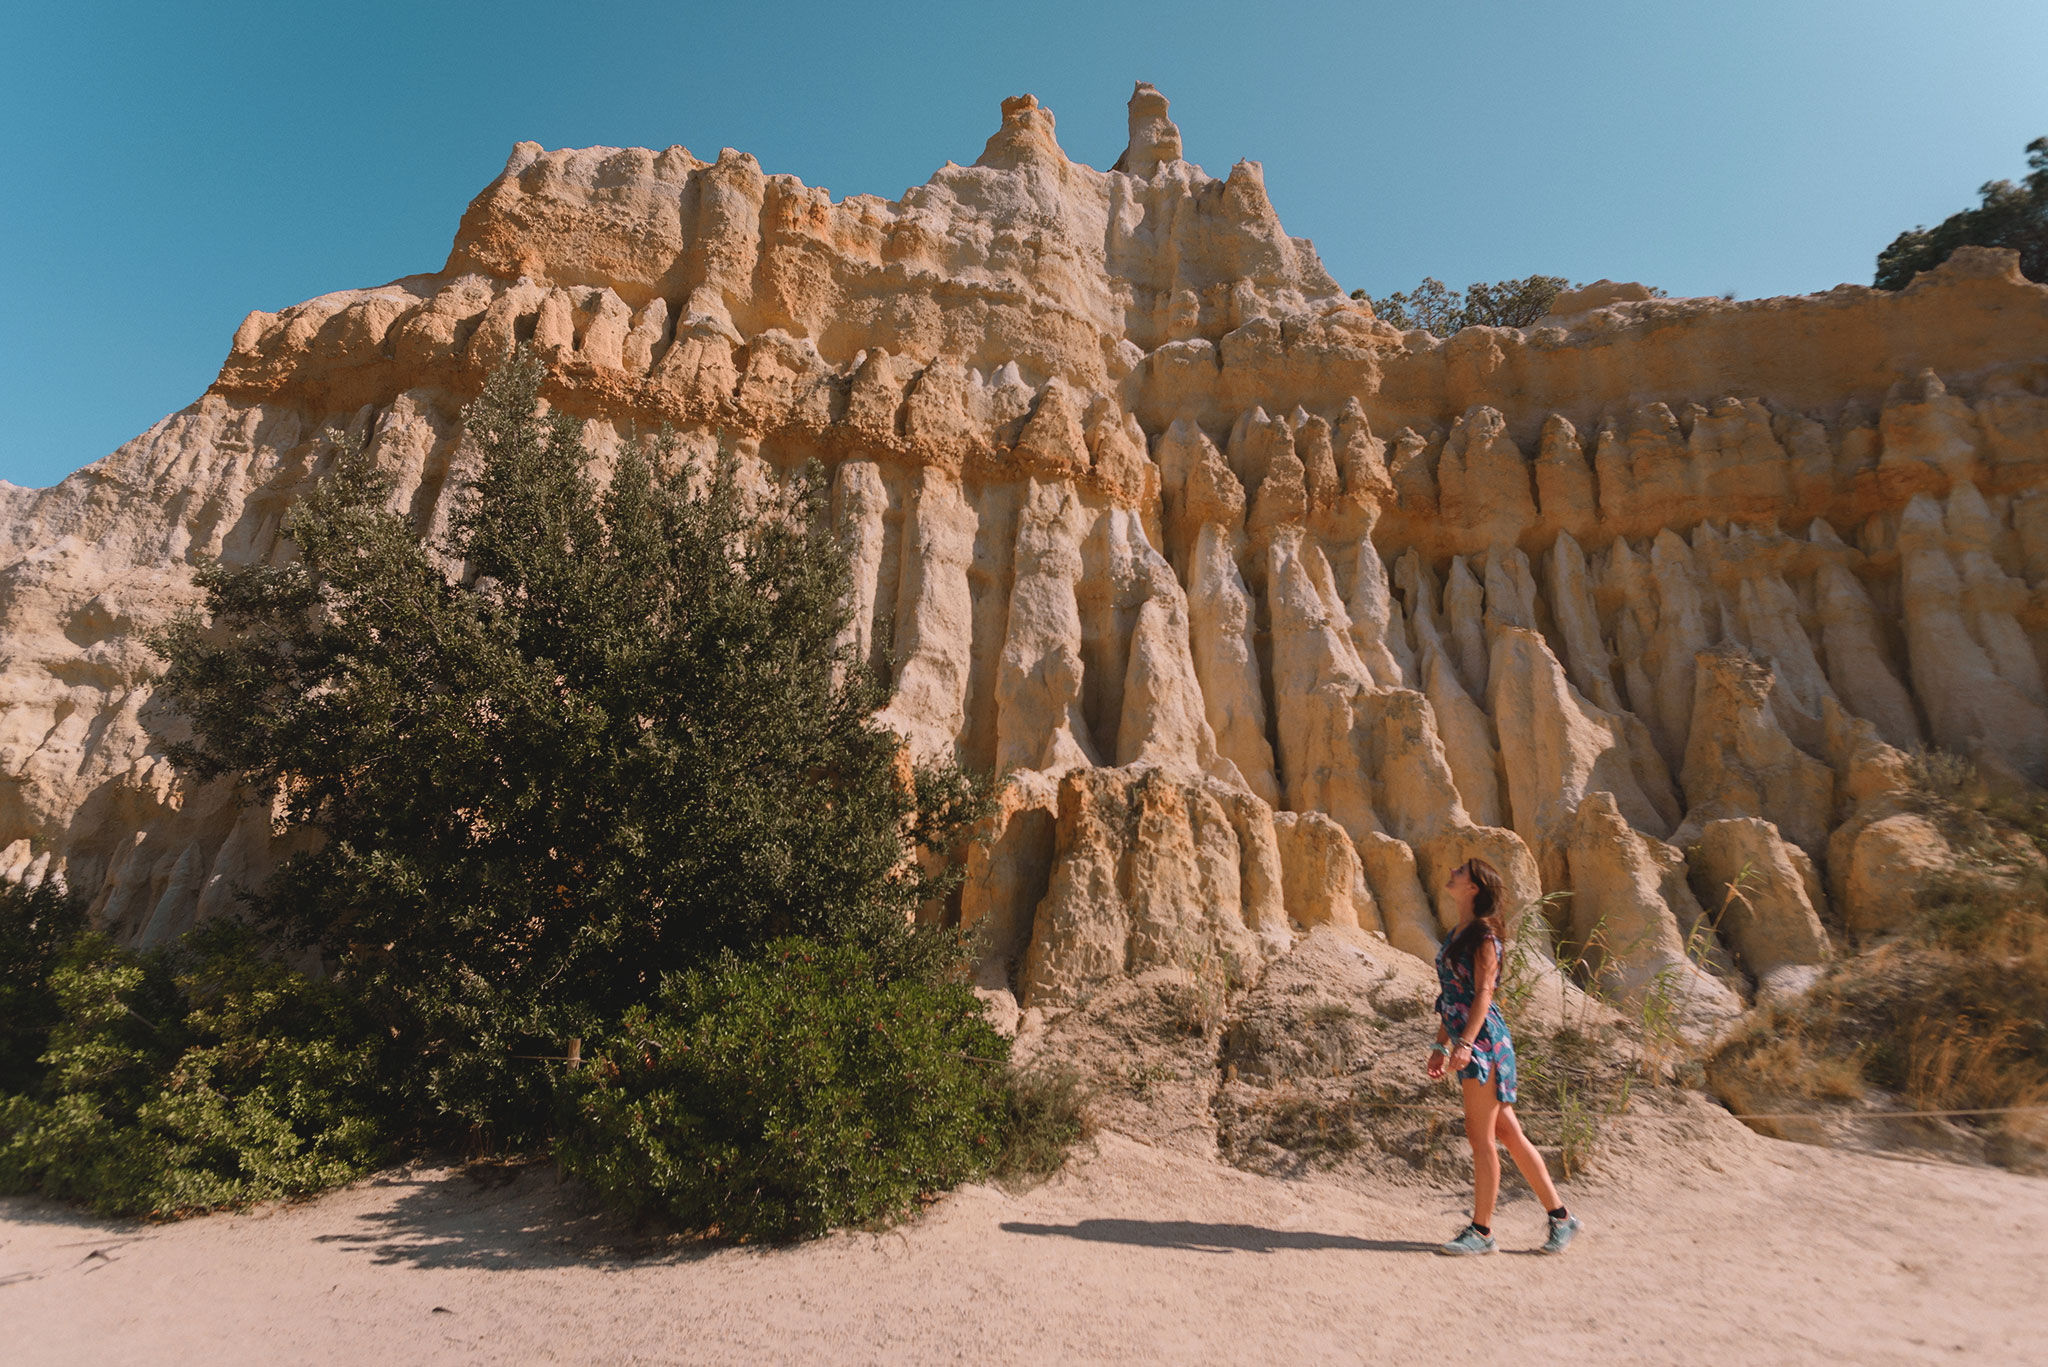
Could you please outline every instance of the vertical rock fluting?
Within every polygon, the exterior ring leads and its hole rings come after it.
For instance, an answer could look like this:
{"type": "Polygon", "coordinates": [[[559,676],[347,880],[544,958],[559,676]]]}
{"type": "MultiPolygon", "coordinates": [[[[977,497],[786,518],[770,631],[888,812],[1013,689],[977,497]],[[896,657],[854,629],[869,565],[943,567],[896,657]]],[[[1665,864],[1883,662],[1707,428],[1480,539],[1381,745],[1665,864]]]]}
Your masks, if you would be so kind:
{"type": "Polygon", "coordinates": [[[1311,924],[1430,955],[1444,926],[1437,890],[1455,862],[1479,854],[1503,868],[1518,906],[1569,889],[1563,911],[1521,923],[1527,944],[1586,952],[1625,996],[1675,982],[1694,1024],[1724,1019],[1750,984],[1790,991],[1827,955],[1829,931],[1881,929],[1880,883],[1921,849],[1871,760],[1926,742],[1968,754],[2005,783],[2048,783],[2048,291],[2020,279],[2008,253],[1966,250],[1907,289],[1744,303],[1624,297],[1530,328],[1399,334],[1346,295],[1275,215],[1256,162],[1215,180],[1191,162],[1159,91],[1136,89],[1127,150],[1107,172],[1068,159],[1049,110],[1020,96],[972,166],[950,165],[897,201],[831,198],[734,152],[518,149],[469,208],[443,271],[247,318],[208,394],[107,458],[46,491],[0,486],[0,874],[66,882],[121,936],[158,941],[223,910],[286,849],[262,813],[173,775],[163,754],[179,723],[152,699],[145,633],[195,604],[192,564],[288,557],[282,519],[344,432],[364,435],[423,535],[440,535],[469,464],[459,407],[516,342],[550,362],[549,404],[583,419],[600,454],[669,424],[693,476],[723,448],[772,481],[822,461],[853,575],[847,650],[894,681],[882,718],[921,756],[952,756],[1002,775],[1000,809],[967,861],[958,918],[985,935],[981,987],[1054,1007],[1121,973],[1209,965],[1244,983],[1311,924]],[[1760,879],[1700,970],[1685,951],[1746,866],[1760,879]]]}

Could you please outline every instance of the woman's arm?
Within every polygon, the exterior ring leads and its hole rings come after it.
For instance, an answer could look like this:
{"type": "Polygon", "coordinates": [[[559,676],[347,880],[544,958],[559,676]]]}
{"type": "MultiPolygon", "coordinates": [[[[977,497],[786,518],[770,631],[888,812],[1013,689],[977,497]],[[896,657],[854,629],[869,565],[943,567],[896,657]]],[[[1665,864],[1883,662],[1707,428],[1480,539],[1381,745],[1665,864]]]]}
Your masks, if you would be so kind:
{"type": "Polygon", "coordinates": [[[1433,1080],[1443,1077],[1452,1051],[1449,1031],[1440,1017],[1435,1043],[1429,1052],[1425,1064],[1426,1075],[1433,1080]]]}

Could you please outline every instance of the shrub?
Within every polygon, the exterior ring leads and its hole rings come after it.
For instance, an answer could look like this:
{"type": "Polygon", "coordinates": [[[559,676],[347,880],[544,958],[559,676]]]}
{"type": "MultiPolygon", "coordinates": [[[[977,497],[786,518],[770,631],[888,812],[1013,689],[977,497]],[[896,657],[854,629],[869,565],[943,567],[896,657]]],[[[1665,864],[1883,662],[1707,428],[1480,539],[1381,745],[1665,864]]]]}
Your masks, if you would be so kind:
{"type": "Polygon", "coordinates": [[[1959,247],[1969,245],[2012,248],[2019,253],[2022,275],[2035,282],[2048,281],[2048,138],[2037,138],[2026,146],[2029,173],[2019,185],[2001,178],[1980,186],[1978,207],[1953,214],[1932,229],[1922,226],[1898,235],[1878,256],[1874,280],[1876,287],[1894,290],[1906,287],[1919,272],[1939,266],[1959,247]]]}
{"type": "Polygon", "coordinates": [[[0,1188],[80,1201],[104,1213],[161,1216],[307,1193],[347,1180],[379,1162],[387,1150],[374,1043],[342,990],[262,957],[245,927],[228,923],[194,936],[174,952],[136,953],[95,934],[78,935],[47,978],[58,1008],[36,1088],[0,1100],[0,1188]]]}
{"type": "Polygon", "coordinates": [[[633,1007],[569,1084],[575,1116],[557,1151],[564,1166],[620,1205],[661,1211],[684,1226],[739,1240],[796,1238],[900,1215],[918,1198],[988,1171],[1002,1150],[1007,1122],[1004,1081],[1008,1049],[966,986],[878,976],[877,958],[858,947],[784,938],[754,961],[733,958],[666,980],[656,1007],[633,1007]]]}
{"type": "Polygon", "coordinates": [[[31,890],[12,883],[0,882],[0,1096],[34,1090],[43,1076],[41,1060],[51,1033],[62,1017],[62,1009],[51,980],[65,952],[86,928],[83,908],[48,883],[31,890]]]}

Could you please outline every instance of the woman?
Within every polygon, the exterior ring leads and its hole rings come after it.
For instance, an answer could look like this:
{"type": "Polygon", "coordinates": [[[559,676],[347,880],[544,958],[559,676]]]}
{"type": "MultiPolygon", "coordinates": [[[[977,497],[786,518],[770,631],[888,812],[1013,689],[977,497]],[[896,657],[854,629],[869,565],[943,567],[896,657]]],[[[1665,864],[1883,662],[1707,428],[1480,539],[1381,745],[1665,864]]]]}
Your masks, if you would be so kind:
{"type": "Polygon", "coordinates": [[[1425,1068],[1432,1081],[1454,1068],[1461,1079],[1466,1134],[1474,1155],[1475,1195],[1472,1221],[1439,1251],[1449,1255],[1478,1255],[1497,1251],[1490,1225],[1501,1174],[1497,1143],[1506,1146],[1520,1172],[1543,1201],[1550,1221],[1542,1253],[1562,1253],[1582,1226],[1561,1201],[1542,1158],[1522,1130],[1512,1108],[1516,1098],[1516,1067],[1512,1037],[1494,1001],[1503,955],[1504,929],[1499,908],[1504,884],[1499,873],[1483,859],[1473,858],[1454,869],[1445,887],[1459,910],[1459,925],[1437,954],[1439,1031],[1425,1068]]]}

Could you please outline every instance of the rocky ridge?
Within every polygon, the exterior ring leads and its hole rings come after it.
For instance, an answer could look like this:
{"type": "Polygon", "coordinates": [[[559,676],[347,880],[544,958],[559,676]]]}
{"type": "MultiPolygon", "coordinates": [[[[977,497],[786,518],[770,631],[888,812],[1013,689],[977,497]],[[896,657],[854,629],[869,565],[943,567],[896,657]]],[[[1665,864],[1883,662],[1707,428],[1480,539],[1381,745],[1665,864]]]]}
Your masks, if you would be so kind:
{"type": "Polygon", "coordinates": [[[1245,987],[1314,927],[1427,957],[1445,925],[1433,891],[1474,853],[1506,870],[1517,903],[1572,889],[1518,932],[1540,966],[1557,946],[1604,945],[1599,976],[1623,1000],[1674,984],[1691,1025],[1711,1030],[1759,993],[1799,990],[1843,936],[1883,930],[1944,856],[1938,832],[1898,801],[1907,749],[1928,744],[1968,755],[1999,784],[2048,784],[2048,289],[2024,281],[2011,253],[1968,249],[1896,295],[1847,285],[1817,296],[1740,302],[1589,291],[1531,328],[1399,333],[1342,293],[1306,241],[1285,235],[1252,161],[1216,180],[1188,161],[1162,95],[1138,86],[1126,152],[1105,172],[1066,158],[1050,110],[1019,96],[973,166],[949,165],[898,201],[832,197],[731,151],[518,148],[468,209],[443,270],[248,317],[204,397],[53,488],[0,490],[0,875],[64,881],[123,937],[153,943],[222,911],[279,856],[268,813],[170,772],[142,634],[194,605],[193,563],[286,557],[279,520],[347,432],[365,435],[423,535],[442,531],[468,458],[457,413],[512,344],[529,341],[550,364],[549,402],[586,419],[598,451],[671,423],[691,463],[733,450],[762,481],[823,461],[856,574],[856,646],[889,672],[887,720],[914,747],[1004,774],[1000,808],[947,917],[985,930],[981,985],[1008,1012],[1065,1007],[1108,983],[1165,969],[1245,987]],[[1741,876],[1750,896],[1715,932],[1699,926],[1741,876]]]}

